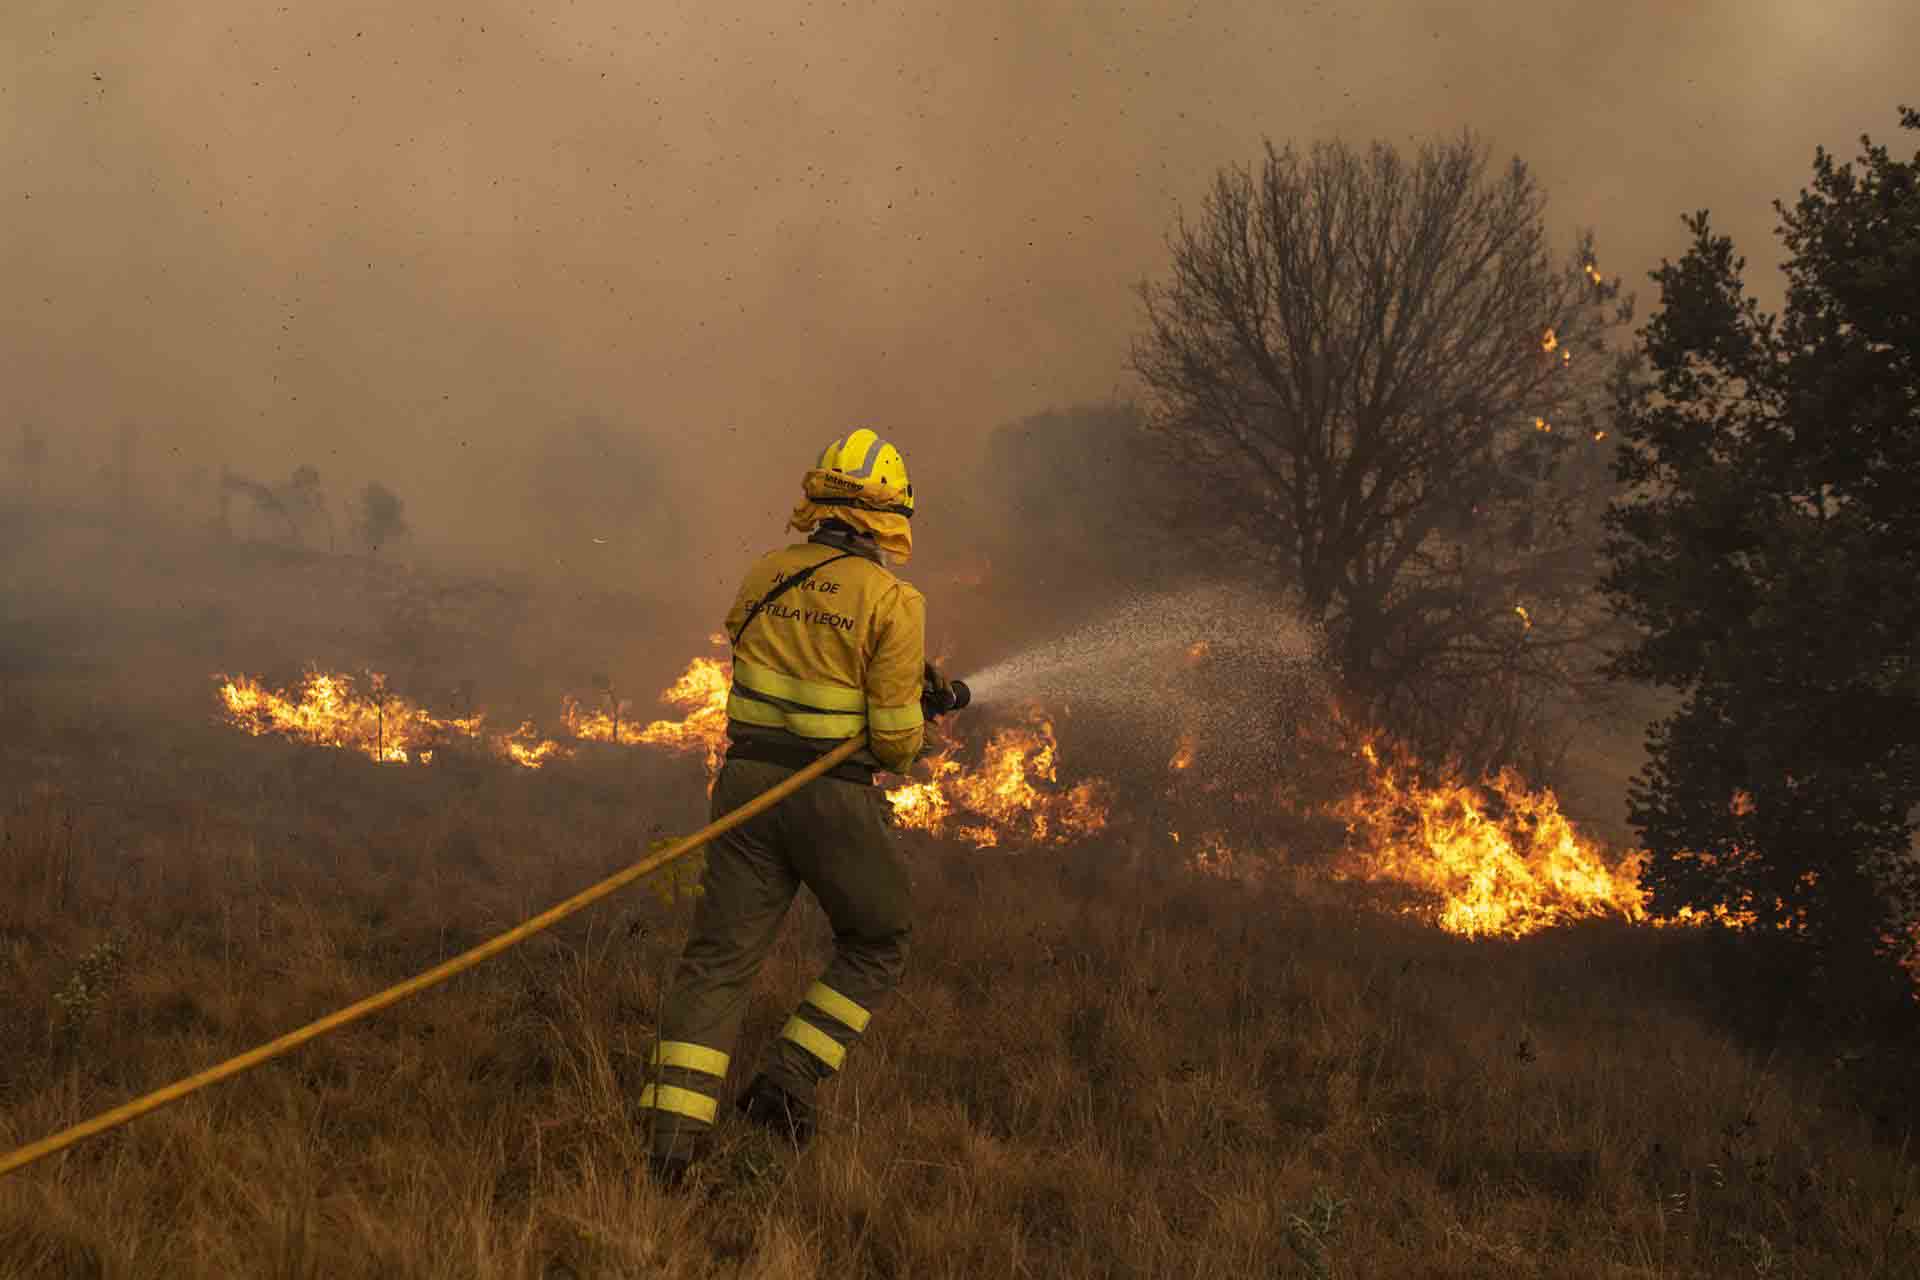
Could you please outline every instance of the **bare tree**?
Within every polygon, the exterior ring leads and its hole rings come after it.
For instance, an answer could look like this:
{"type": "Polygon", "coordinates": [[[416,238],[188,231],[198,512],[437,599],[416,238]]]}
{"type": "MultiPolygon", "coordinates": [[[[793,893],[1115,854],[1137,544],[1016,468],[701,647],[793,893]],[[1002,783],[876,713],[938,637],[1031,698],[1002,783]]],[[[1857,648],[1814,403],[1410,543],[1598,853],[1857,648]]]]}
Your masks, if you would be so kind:
{"type": "Polygon", "coordinates": [[[306,526],[316,515],[325,521],[328,534],[328,551],[334,550],[335,532],[331,510],[326,500],[319,471],[311,465],[304,464],[295,468],[285,489],[284,503],[296,527],[302,531],[302,541],[306,526]]]}
{"type": "Polygon", "coordinates": [[[37,497],[40,489],[40,480],[47,456],[47,445],[44,437],[33,424],[22,424],[20,441],[13,452],[13,458],[20,472],[24,491],[30,497],[37,497]]]}
{"type": "Polygon", "coordinates": [[[1593,535],[1607,476],[1589,457],[1603,428],[1587,410],[1606,380],[1605,331],[1627,314],[1595,264],[1590,236],[1557,263],[1543,224],[1544,197],[1521,160],[1494,171],[1485,146],[1470,134],[1403,156],[1390,145],[1317,144],[1305,155],[1268,145],[1261,169],[1222,170],[1193,221],[1181,220],[1170,237],[1171,277],[1140,287],[1147,325],[1132,362],[1155,397],[1155,424],[1211,491],[1235,534],[1293,582],[1310,614],[1329,628],[1348,686],[1375,711],[1490,758],[1514,753],[1511,729],[1538,709],[1521,691],[1572,677],[1592,664],[1572,658],[1592,620],[1573,604],[1593,575],[1593,535]],[[1464,726],[1460,717],[1476,706],[1486,723],[1464,726]]]}
{"type": "Polygon", "coordinates": [[[130,522],[133,505],[133,476],[139,429],[135,423],[128,421],[121,424],[117,437],[115,471],[118,491],[118,515],[123,527],[130,522]]]}
{"type": "Polygon", "coordinates": [[[240,494],[251,500],[257,513],[281,523],[290,542],[299,542],[299,529],[284,500],[270,487],[223,467],[220,486],[219,524],[222,531],[230,531],[229,504],[233,495],[240,494]]]}

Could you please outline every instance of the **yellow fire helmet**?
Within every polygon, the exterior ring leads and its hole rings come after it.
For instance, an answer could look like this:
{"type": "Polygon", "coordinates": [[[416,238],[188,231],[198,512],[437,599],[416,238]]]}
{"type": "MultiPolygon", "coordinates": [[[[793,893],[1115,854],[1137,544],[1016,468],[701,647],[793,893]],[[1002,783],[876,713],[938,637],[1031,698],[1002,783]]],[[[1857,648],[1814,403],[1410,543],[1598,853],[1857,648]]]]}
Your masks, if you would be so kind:
{"type": "Polygon", "coordinates": [[[874,537],[881,549],[903,563],[911,556],[910,520],[916,503],[905,462],[898,449],[869,428],[861,428],[829,444],[803,480],[804,501],[795,508],[791,524],[794,529],[807,532],[826,519],[836,519],[874,537]]]}

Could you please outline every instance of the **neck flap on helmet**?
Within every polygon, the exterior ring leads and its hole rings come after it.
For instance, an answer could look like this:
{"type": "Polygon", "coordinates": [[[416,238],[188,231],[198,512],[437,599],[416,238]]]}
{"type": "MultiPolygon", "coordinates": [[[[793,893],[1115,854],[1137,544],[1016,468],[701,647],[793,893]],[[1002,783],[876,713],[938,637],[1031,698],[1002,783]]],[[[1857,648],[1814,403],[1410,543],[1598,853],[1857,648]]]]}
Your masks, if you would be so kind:
{"type": "Polygon", "coordinates": [[[804,500],[795,507],[789,526],[798,531],[811,532],[824,520],[839,521],[857,532],[871,537],[882,551],[904,564],[912,555],[911,526],[902,495],[888,485],[870,480],[863,481],[831,470],[817,469],[808,471],[803,481],[804,500]]]}

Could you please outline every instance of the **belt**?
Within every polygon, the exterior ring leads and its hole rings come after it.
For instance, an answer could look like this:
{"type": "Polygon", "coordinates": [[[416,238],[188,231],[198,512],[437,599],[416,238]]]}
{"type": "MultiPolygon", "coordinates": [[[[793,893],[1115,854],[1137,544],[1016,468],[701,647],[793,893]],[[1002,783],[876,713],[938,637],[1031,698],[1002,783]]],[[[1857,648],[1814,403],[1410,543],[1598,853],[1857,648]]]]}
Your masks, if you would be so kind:
{"type": "MultiPolygon", "coordinates": [[[[730,743],[726,758],[782,765],[798,771],[819,760],[821,754],[802,746],[762,740],[737,740],[730,743]]],[[[849,761],[828,770],[824,776],[869,785],[874,783],[876,768],[872,766],[849,761]]]]}

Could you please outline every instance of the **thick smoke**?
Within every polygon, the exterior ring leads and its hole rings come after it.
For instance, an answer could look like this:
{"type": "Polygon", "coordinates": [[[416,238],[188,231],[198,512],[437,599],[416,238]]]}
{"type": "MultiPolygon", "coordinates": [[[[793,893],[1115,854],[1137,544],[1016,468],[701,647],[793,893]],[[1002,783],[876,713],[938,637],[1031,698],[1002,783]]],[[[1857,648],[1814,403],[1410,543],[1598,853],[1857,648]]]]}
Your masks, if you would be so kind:
{"type": "MultiPolygon", "coordinates": [[[[1920,40],[1899,2],[861,6],[575,3],[562,7],[440,1],[262,7],[239,0],[23,0],[0,10],[0,434],[10,494],[31,484],[70,506],[149,510],[205,525],[221,503],[222,476],[283,490],[309,467],[335,503],[336,518],[376,481],[402,501],[408,533],[378,553],[396,567],[446,566],[543,593],[515,627],[516,664],[585,632],[554,620],[561,601],[583,617],[593,641],[549,664],[589,670],[699,646],[732,590],[742,559],[778,539],[801,465],[827,437],[858,421],[882,426],[912,460],[924,505],[917,532],[939,629],[940,592],[981,538],[978,456],[990,428],[1051,407],[1129,392],[1123,361],[1138,318],[1131,287],[1163,269],[1162,235],[1212,173],[1255,158],[1261,137],[1407,140],[1472,125],[1542,174],[1557,229],[1594,226],[1607,270],[1633,285],[1680,244],[1678,213],[1710,205],[1759,264],[1772,261],[1767,200],[1798,187],[1814,147],[1888,130],[1920,40]]],[[[148,597],[177,619],[191,590],[120,554],[13,572],[9,588],[76,591],[75,572],[117,573],[94,584],[119,605],[148,597]]],[[[248,520],[283,516],[242,494],[248,520]]]]}

